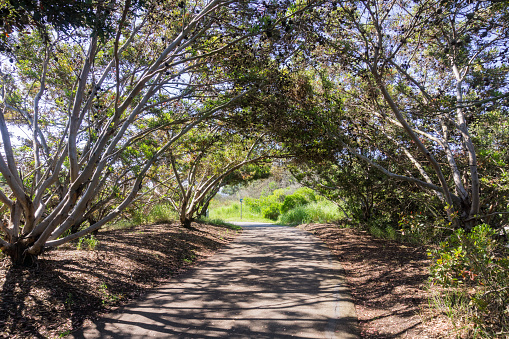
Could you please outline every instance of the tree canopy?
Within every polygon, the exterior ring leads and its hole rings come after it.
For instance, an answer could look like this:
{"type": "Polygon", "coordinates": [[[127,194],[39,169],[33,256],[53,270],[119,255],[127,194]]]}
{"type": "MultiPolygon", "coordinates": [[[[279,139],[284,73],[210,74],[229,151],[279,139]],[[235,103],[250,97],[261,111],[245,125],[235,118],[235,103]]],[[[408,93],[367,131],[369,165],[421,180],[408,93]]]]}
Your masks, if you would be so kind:
{"type": "Polygon", "coordinates": [[[0,247],[18,263],[29,262],[46,248],[57,246],[94,231],[118,217],[133,203],[161,199],[171,204],[185,225],[201,213],[222,186],[239,183],[243,166],[262,166],[269,158],[285,158],[302,183],[351,206],[350,217],[365,219],[383,215],[387,222],[397,223],[400,211],[418,209],[421,201],[430,201],[423,210],[435,218],[446,218],[452,227],[469,229],[482,220],[501,226],[506,221],[507,189],[508,29],[507,3],[495,1],[404,0],[372,1],[129,1],[99,1],[1,1],[2,49],[0,126],[3,150],[0,159],[2,212],[4,217],[0,247]]]}

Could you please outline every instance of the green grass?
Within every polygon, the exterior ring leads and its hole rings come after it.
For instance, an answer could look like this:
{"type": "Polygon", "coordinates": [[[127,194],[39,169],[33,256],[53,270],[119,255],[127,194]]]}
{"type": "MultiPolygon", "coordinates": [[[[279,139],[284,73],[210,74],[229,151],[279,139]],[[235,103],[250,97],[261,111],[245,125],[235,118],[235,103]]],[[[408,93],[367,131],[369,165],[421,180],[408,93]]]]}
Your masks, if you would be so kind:
{"type": "Polygon", "coordinates": [[[240,230],[243,228],[242,227],[223,221],[225,220],[219,219],[211,219],[210,217],[206,218],[200,218],[199,221],[204,223],[216,226],[219,226],[234,230],[240,230]]]}
{"type": "Polygon", "coordinates": [[[316,202],[312,202],[308,204],[296,207],[281,215],[278,220],[278,223],[286,225],[296,225],[304,223],[327,223],[337,221],[343,218],[343,214],[334,203],[326,200],[321,200],[316,202]]]}
{"type": "Polygon", "coordinates": [[[272,223],[275,221],[268,219],[262,217],[260,213],[251,209],[247,204],[243,204],[242,209],[242,219],[240,216],[240,202],[236,201],[229,204],[222,204],[219,206],[210,209],[209,214],[209,219],[219,219],[225,221],[241,221],[264,222],[272,223]]]}
{"type": "Polygon", "coordinates": [[[144,213],[141,209],[140,211],[136,211],[128,218],[123,218],[116,221],[112,223],[105,227],[107,229],[123,229],[128,228],[139,225],[155,223],[170,223],[178,220],[178,216],[174,209],[170,205],[166,204],[158,204],[153,206],[151,210],[147,213],[144,213]]]}
{"type": "MultiPolygon", "coordinates": [[[[326,200],[319,200],[319,201],[296,207],[279,216],[277,223],[287,225],[296,225],[304,223],[322,223],[333,222],[342,219],[343,215],[335,204],[326,200]]],[[[244,221],[261,222],[274,223],[275,221],[263,217],[261,212],[264,208],[251,208],[248,204],[243,204],[242,213],[242,219],[240,219],[240,203],[235,201],[228,204],[223,203],[211,209],[209,215],[209,219],[218,219],[226,221],[244,221]]]]}

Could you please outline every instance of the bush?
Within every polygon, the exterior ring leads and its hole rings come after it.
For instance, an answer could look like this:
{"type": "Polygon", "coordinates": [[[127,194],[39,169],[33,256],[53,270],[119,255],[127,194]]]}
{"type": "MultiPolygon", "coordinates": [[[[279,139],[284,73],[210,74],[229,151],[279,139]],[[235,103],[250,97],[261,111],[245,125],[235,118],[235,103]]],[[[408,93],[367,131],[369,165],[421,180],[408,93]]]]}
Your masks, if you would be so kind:
{"type": "Polygon", "coordinates": [[[171,222],[177,219],[177,214],[171,206],[167,204],[158,204],[153,206],[146,219],[148,222],[159,223],[171,222]]]}
{"type": "Polygon", "coordinates": [[[316,200],[315,192],[312,189],[304,187],[298,189],[292,194],[285,197],[284,198],[283,204],[281,208],[281,213],[286,213],[290,210],[299,206],[302,206],[312,202],[315,202],[316,200]]]}
{"type": "Polygon", "coordinates": [[[323,201],[314,202],[294,208],[281,215],[279,219],[279,223],[287,225],[295,225],[305,223],[323,223],[332,222],[340,220],[343,216],[335,204],[326,200],[321,200],[323,201]]]}
{"type": "Polygon", "coordinates": [[[281,207],[281,211],[282,213],[286,213],[290,210],[299,206],[301,206],[307,204],[308,202],[305,198],[305,197],[298,195],[288,195],[290,196],[286,196],[284,201],[281,207]]]}
{"type": "Polygon", "coordinates": [[[90,236],[86,236],[79,238],[76,248],[78,250],[86,249],[90,250],[94,250],[99,243],[99,241],[92,235],[88,235],[90,236]]]}
{"type": "MultiPolygon", "coordinates": [[[[271,195],[263,196],[258,199],[244,197],[243,220],[262,221],[277,221],[282,224],[293,225],[310,222],[330,222],[339,220],[344,216],[339,211],[338,207],[333,203],[320,197],[317,197],[312,189],[306,188],[299,188],[292,194],[287,195],[288,189],[276,189],[271,195]]],[[[240,214],[233,210],[240,206],[237,202],[233,202],[230,206],[226,207],[222,206],[211,210],[210,218],[220,218],[224,220],[238,220],[240,214]]]]}
{"type": "Polygon", "coordinates": [[[436,243],[437,239],[442,239],[451,234],[452,231],[450,222],[442,218],[435,218],[431,216],[420,213],[413,213],[411,212],[407,214],[401,214],[398,223],[399,231],[403,239],[408,242],[429,244],[430,243],[436,243]]]}
{"type": "Polygon", "coordinates": [[[436,249],[429,251],[428,255],[434,260],[430,270],[430,282],[441,286],[464,291],[470,300],[468,304],[471,308],[471,314],[470,321],[474,323],[478,332],[489,333],[503,328],[506,332],[509,328],[509,323],[507,315],[509,308],[509,288],[508,284],[509,272],[509,262],[506,249],[495,240],[496,231],[486,224],[475,226],[469,234],[461,229],[456,231],[436,249]]]}
{"type": "Polygon", "coordinates": [[[254,213],[262,214],[262,200],[260,199],[246,198],[243,200],[246,207],[250,208],[250,210],[254,213]]]}
{"type": "Polygon", "coordinates": [[[264,208],[262,213],[263,217],[268,219],[276,221],[281,213],[280,211],[281,205],[280,203],[274,202],[264,208]]]}
{"type": "MultiPolygon", "coordinates": [[[[240,221],[240,205],[239,201],[233,201],[228,205],[224,205],[214,208],[210,208],[209,219],[221,219],[227,221],[240,221]]],[[[271,220],[262,218],[262,215],[260,205],[257,204],[256,199],[245,198],[244,201],[242,211],[242,221],[251,221],[266,222],[270,222],[271,220]]]]}

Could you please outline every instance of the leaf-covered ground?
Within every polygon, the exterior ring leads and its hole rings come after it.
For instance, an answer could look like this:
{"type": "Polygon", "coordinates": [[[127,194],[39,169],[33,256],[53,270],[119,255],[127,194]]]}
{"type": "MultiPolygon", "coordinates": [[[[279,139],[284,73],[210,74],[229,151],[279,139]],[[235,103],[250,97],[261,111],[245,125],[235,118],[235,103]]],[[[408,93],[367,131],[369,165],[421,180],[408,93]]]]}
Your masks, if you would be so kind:
{"type": "Polygon", "coordinates": [[[424,247],[415,245],[402,244],[382,239],[376,239],[364,232],[347,228],[340,228],[336,225],[330,224],[309,224],[298,227],[311,232],[323,240],[337,257],[343,267],[346,279],[350,287],[360,325],[361,338],[413,338],[417,339],[432,338],[448,338],[455,337],[451,324],[447,317],[432,310],[429,306],[428,299],[430,291],[426,288],[427,284],[429,262],[424,247]]]}
{"type": "Polygon", "coordinates": [[[115,230],[100,232],[96,236],[98,243],[94,250],[76,250],[76,243],[45,253],[34,268],[11,268],[7,259],[0,261],[0,338],[58,338],[83,325],[89,319],[95,319],[102,313],[116,308],[141,295],[149,289],[184,271],[201,259],[211,255],[224,245],[233,239],[237,232],[227,228],[193,223],[193,230],[186,229],[176,224],[160,224],[139,226],[128,230],[115,230]]]}
{"type": "MultiPolygon", "coordinates": [[[[233,239],[237,232],[226,228],[200,224],[193,224],[194,229],[189,230],[175,224],[155,224],[135,227],[131,229],[100,232],[97,236],[99,242],[94,250],[76,250],[76,244],[51,251],[42,256],[36,267],[25,269],[12,269],[6,260],[0,261],[0,338],[58,338],[96,318],[102,313],[112,310],[143,294],[149,289],[168,280],[208,256],[233,239]]],[[[321,238],[339,259],[343,267],[355,302],[362,338],[450,338],[452,334],[448,319],[444,316],[435,314],[428,306],[426,286],[428,260],[423,247],[400,244],[370,237],[367,233],[338,227],[334,225],[313,224],[300,226],[321,238]]]]}

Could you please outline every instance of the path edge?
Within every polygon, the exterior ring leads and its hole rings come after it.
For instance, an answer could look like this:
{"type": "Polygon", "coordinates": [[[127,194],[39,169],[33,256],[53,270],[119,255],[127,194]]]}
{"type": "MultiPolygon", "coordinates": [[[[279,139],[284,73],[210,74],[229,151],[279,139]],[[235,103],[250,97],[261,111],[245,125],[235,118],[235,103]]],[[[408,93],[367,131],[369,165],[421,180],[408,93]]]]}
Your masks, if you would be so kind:
{"type": "Polygon", "coordinates": [[[335,314],[336,318],[330,320],[326,335],[326,339],[356,339],[360,338],[360,330],[355,306],[351,292],[345,277],[346,272],[336,256],[333,253],[326,243],[310,231],[299,228],[296,225],[295,228],[308,234],[315,239],[322,249],[328,253],[329,263],[333,272],[337,273],[335,276],[339,283],[336,285],[334,294],[336,299],[335,314]]]}

